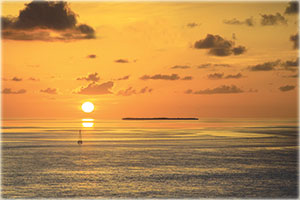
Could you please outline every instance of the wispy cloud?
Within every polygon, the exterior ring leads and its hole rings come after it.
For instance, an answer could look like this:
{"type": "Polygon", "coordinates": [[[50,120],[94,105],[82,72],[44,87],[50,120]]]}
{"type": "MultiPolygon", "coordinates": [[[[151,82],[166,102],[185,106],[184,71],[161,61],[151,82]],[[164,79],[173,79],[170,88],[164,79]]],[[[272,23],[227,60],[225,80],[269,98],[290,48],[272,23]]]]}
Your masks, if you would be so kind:
{"type": "Polygon", "coordinates": [[[223,20],[223,23],[231,25],[246,25],[251,27],[254,26],[254,21],[253,17],[249,17],[251,18],[248,18],[244,20],[242,20],[242,21],[235,18],[234,18],[230,20],[223,20]]]}
{"type": "Polygon", "coordinates": [[[299,47],[299,33],[294,34],[296,35],[292,35],[290,36],[290,40],[293,44],[293,48],[295,49],[298,49],[299,47]]]}
{"type": "Polygon", "coordinates": [[[2,90],[2,93],[5,94],[22,94],[26,93],[26,90],[25,89],[21,89],[17,91],[14,91],[10,88],[6,88],[2,90]]]}
{"type": "Polygon", "coordinates": [[[40,90],[40,92],[50,94],[57,94],[57,89],[55,88],[48,88],[46,89],[42,90],[44,89],[40,90]]]}
{"type": "Polygon", "coordinates": [[[137,94],[141,94],[150,93],[154,90],[153,89],[146,87],[143,88],[139,90],[134,89],[131,87],[128,88],[124,90],[120,90],[117,94],[121,96],[129,96],[137,94]]]}
{"type": "Polygon", "coordinates": [[[287,85],[279,87],[279,90],[283,92],[285,92],[295,89],[295,86],[291,85],[287,85]]]}
{"type": "Polygon", "coordinates": [[[192,67],[185,65],[176,65],[170,68],[173,69],[188,69],[192,67]]]}
{"type": "Polygon", "coordinates": [[[95,54],[91,54],[86,57],[92,59],[96,58],[96,55],[95,54]]]}
{"type": "Polygon", "coordinates": [[[224,73],[212,73],[214,74],[209,74],[207,77],[210,79],[216,80],[217,79],[238,79],[243,77],[244,76],[240,73],[234,74],[229,74],[225,76],[224,73]]]}
{"type": "Polygon", "coordinates": [[[275,60],[277,61],[266,62],[261,64],[253,65],[255,66],[250,66],[247,68],[251,71],[270,71],[275,70],[275,67],[279,65],[280,61],[281,60],[275,60]]]}
{"type": "Polygon", "coordinates": [[[295,59],[297,60],[288,60],[284,62],[281,63],[281,64],[285,70],[291,71],[295,71],[298,70],[299,66],[299,58],[295,59]]]}
{"type": "Polygon", "coordinates": [[[155,75],[151,75],[153,76],[147,75],[145,75],[139,78],[142,80],[150,80],[148,79],[157,80],[178,80],[181,78],[178,75],[178,74],[165,75],[161,74],[157,74],[155,75]]]}
{"type": "Polygon", "coordinates": [[[22,78],[14,77],[10,80],[14,81],[18,81],[16,82],[22,81],[22,78]]]}
{"type": "Polygon", "coordinates": [[[128,75],[117,79],[115,80],[127,80],[131,77],[128,75]]]}
{"type": "Polygon", "coordinates": [[[184,92],[187,94],[192,94],[205,95],[222,94],[230,94],[243,93],[244,91],[236,86],[234,85],[229,86],[225,85],[224,85],[211,89],[208,88],[203,90],[194,91],[190,89],[184,92]]]}
{"type": "Polygon", "coordinates": [[[261,25],[264,26],[280,25],[281,24],[287,25],[287,21],[284,16],[283,16],[279,13],[277,12],[275,15],[271,14],[261,14],[261,25]]]}
{"type": "Polygon", "coordinates": [[[190,23],[189,24],[188,22],[187,27],[192,28],[194,28],[200,25],[201,24],[198,24],[194,22],[190,23]]]}
{"type": "Polygon", "coordinates": [[[83,80],[97,82],[100,80],[100,77],[99,77],[97,72],[89,74],[85,77],[80,77],[75,80],[83,80]]]}
{"type": "Polygon", "coordinates": [[[128,63],[130,62],[126,59],[118,59],[114,61],[117,63],[128,63]]]}
{"type": "Polygon", "coordinates": [[[105,83],[99,84],[95,83],[95,82],[90,83],[87,87],[83,87],[77,92],[78,94],[91,95],[99,95],[110,94],[112,93],[111,90],[114,84],[112,81],[110,81],[105,83]]]}

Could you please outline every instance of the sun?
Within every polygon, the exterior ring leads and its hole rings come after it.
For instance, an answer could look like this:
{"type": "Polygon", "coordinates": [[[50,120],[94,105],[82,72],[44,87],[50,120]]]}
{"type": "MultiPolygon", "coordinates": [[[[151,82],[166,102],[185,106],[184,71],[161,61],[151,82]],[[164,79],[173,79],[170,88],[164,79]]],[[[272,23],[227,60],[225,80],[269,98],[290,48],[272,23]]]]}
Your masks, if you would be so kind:
{"type": "Polygon", "coordinates": [[[89,102],[84,102],[81,107],[84,112],[89,113],[93,111],[94,110],[94,106],[93,103],[89,102]]]}

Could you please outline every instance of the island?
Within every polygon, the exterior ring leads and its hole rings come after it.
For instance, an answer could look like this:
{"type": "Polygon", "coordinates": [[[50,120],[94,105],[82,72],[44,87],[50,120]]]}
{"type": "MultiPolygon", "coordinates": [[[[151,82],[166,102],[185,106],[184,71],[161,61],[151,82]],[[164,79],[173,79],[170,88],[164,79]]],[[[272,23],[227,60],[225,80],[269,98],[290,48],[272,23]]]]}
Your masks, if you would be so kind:
{"type": "Polygon", "coordinates": [[[163,117],[159,117],[157,118],[122,118],[122,120],[198,120],[198,118],[173,118],[163,117]]]}

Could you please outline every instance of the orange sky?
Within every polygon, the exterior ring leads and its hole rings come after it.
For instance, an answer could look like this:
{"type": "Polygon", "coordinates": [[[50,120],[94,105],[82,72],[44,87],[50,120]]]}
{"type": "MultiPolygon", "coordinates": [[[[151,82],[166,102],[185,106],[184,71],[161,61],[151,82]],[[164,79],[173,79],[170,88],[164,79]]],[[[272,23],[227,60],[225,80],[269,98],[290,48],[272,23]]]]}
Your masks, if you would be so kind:
{"type": "Polygon", "coordinates": [[[297,117],[298,78],[292,77],[298,74],[298,51],[290,37],[298,32],[298,14],[288,2],[258,3],[195,2],[191,3],[175,2],[129,2],[125,3],[115,2],[70,2],[63,8],[46,2],[40,5],[29,4],[25,6],[23,2],[3,2],[2,7],[2,21],[2,108],[3,118],[76,118],[87,117],[105,119],[119,119],[123,117],[240,117],[297,117]],[[79,106],[87,100],[95,104],[95,112],[88,114],[83,113],[79,106]],[[52,14],[56,8],[61,15],[57,16],[52,14]],[[48,15],[41,15],[42,5],[48,15]],[[20,9],[25,15],[19,15],[20,9]]]}

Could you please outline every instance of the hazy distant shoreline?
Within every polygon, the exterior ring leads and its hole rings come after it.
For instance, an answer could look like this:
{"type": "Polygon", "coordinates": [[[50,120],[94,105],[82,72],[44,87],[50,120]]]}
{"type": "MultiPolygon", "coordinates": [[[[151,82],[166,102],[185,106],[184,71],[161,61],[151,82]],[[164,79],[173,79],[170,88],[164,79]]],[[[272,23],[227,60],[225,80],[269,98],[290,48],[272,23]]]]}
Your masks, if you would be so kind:
{"type": "Polygon", "coordinates": [[[122,120],[198,120],[198,118],[170,118],[164,117],[160,117],[158,118],[122,118],[122,120]]]}

